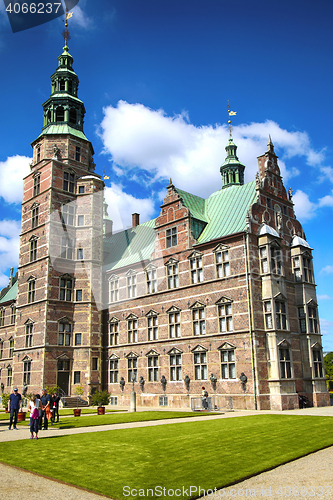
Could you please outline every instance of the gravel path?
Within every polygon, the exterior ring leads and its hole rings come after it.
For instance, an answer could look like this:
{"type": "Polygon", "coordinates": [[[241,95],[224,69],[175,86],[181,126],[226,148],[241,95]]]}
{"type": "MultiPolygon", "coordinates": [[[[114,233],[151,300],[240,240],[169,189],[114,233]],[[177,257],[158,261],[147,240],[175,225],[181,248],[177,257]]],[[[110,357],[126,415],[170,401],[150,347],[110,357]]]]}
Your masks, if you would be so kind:
{"type": "MultiPolygon", "coordinates": [[[[206,492],[205,500],[214,500],[224,498],[246,499],[251,498],[268,498],[272,500],[289,500],[318,498],[333,499],[333,447],[330,447],[269,471],[227,488],[213,492],[206,492]]],[[[45,496],[61,500],[100,500],[107,497],[78,488],[9,466],[0,463],[0,475],[1,479],[0,500],[26,500],[30,498],[37,500],[45,500],[45,496]]],[[[77,433],[96,432],[115,429],[152,426],[159,425],[170,425],[174,423],[199,421],[203,419],[218,419],[239,417],[256,414],[267,413],[271,414],[276,412],[236,411],[219,415],[144,422],[135,422],[126,424],[108,425],[95,427],[59,430],[55,428],[40,432],[41,440],[50,436],[57,436],[77,433]]],[[[1,422],[0,427],[0,442],[25,439],[29,437],[28,426],[22,426],[16,431],[9,431],[7,426],[1,422]]],[[[275,413],[282,415],[289,414],[298,415],[333,416],[333,407],[326,408],[313,408],[275,413]]],[[[198,495],[199,491],[192,490],[192,495],[198,495]]],[[[201,496],[205,493],[201,491],[201,496]]]]}

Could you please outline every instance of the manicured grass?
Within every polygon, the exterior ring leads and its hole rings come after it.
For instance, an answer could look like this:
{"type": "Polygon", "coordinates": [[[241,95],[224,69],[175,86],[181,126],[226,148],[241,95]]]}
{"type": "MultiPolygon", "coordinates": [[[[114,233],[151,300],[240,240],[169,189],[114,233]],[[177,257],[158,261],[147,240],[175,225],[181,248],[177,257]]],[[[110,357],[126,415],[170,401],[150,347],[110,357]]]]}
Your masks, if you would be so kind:
{"type": "MultiPolygon", "coordinates": [[[[85,427],[114,424],[132,422],[136,422],[154,420],[169,419],[198,416],[199,415],[193,412],[153,411],[146,411],[148,412],[126,413],[111,413],[103,415],[94,415],[75,417],[60,418],[60,422],[53,426],[62,429],[67,429],[81,427],[85,427]]],[[[17,425],[24,425],[24,422],[17,425]]],[[[208,414],[200,414],[203,416],[208,414]]]]}
{"type": "MultiPolygon", "coordinates": [[[[117,499],[125,499],[123,486],[144,490],[158,486],[172,489],[195,486],[207,489],[218,488],[333,444],[332,418],[327,417],[277,415],[260,415],[253,416],[139,428],[73,435],[35,441],[25,440],[0,443],[1,462],[14,465],[98,492],[117,499]]],[[[138,491],[136,495],[125,497],[133,500],[139,497],[138,491]]],[[[150,493],[149,499],[159,497],[150,493]]],[[[180,497],[191,498],[189,494],[180,497]]]]}

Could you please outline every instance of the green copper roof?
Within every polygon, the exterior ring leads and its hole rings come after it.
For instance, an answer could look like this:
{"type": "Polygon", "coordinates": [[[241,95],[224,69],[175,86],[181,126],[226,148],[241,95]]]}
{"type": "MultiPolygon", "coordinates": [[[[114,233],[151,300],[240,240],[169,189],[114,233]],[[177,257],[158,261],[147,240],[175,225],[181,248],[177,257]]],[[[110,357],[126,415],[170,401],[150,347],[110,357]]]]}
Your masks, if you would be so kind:
{"type": "Polygon", "coordinates": [[[208,219],[205,213],[205,199],[191,194],[177,188],[175,188],[176,191],[181,197],[185,206],[190,210],[192,217],[199,220],[207,223],[209,219],[208,219]]]}
{"type": "Polygon", "coordinates": [[[78,138],[83,139],[89,142],[85,135],[83,131],[78,130],[66,124],[62,124],[64,125],[50,125],[45,128],[41,133],[39,136],[40,137],[44,135],[63,134],[70,134],[75,136],[78,138]]]}
{"type": "Polygon", "coordinates": [[[8,290],[0,300],[0,304],[5,303],[9,301],[12,301],[16,299],[18,286],[18,282],[16,279],[16,281],[8,290]]]}
{"type": "Polygon", "coordinates": [[[114,234],[104,239],[104,252],[108,252],[104,260],[104,271],[108,271],[122,267],[134,264],[141,261],[149,260],[154,249],[155,237],[155,219],[154,219],[137,226],[114,234]]]}

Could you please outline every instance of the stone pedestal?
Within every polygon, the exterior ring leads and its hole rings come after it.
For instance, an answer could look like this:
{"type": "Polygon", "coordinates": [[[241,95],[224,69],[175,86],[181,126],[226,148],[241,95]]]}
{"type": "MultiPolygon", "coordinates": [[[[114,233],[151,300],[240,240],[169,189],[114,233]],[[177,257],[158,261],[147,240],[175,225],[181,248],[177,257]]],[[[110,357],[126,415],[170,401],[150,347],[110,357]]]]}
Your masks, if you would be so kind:
{"type": "Polygon", "coordinates": [[[135,391],[132,391],[130,395],[130,412],[136,412],[136,395],[135,391]]]}

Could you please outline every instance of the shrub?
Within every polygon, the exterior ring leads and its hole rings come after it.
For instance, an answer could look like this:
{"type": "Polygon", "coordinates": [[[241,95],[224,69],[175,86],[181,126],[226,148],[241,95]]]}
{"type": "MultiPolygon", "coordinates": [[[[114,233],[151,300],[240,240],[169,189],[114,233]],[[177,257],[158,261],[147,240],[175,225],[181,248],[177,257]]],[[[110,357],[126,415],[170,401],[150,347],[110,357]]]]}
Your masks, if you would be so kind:
{"type": "Polygon", "coordinates": [[[110,394],[108,391],[104,390],[105,391],[97,391],[92,395],[91,402],[92,406],[104,406],[108,404],[109,402],[110,394]]]}
{"type": "Polygon", "coordinates": [[[2,404],[4,409],[6,409],[8,406],[8,402],[10,395],[10,393],[4,393],[6,392],[2,393],[2,404]]]}

